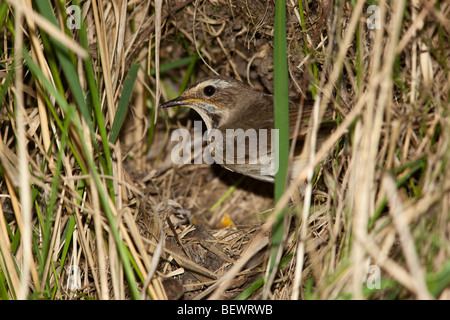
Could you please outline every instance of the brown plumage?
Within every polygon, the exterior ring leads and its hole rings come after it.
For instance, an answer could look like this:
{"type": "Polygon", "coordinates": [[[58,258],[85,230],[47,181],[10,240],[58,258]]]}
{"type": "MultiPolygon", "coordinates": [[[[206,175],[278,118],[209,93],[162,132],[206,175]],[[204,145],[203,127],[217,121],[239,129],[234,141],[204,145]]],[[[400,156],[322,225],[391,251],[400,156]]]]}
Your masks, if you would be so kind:
{"type": "MultiPolygon", "coordinates": [[[[185,106],[194,109],[202,118],[208,130],[215,129],[219,130],[225,139],[228,129],[234,129],[236,134],[233,140],[217,143],[210,143],[216,155],[221,153],[226,154],[225,150],[221,150],[220,143],[226,147],[235,146],[239,142],[245,141],[245,132],[252,134],[251,130],[255,129],[259,141],[260,129],[267,129],[269,134],[274,127],[273,114],[273,96],[253,89],[249,86],[235,79],[221,76],[216,76],[199,81],[186,89],[180,97],[162,104],[160,108],[165,108],[177,106],[185,106]]],[[[269,160],[261,158],[259,153],[254,152],[251,148],[246,145],[244,162],[236,157],[236,152],[233,157],[217,157],[223,160],[222,166],[232,171],[244,174],[263,181],[273,182],[277,168],[269,167],[274,165],[274,149],[271,143],[271,137],[268,133],[267,144],[269,160]]],[[[307,123],[310,119],[313,104],[313,100],[305,100],[302,110],[301,121],[296,140],[300,146],[305,137],[308,129],[307,123]]],[[[300,110],[299,105],[291,102],[289,108],[289,117],[290,135],[291,141],[294,137],[295,126],[300,110]]]]}

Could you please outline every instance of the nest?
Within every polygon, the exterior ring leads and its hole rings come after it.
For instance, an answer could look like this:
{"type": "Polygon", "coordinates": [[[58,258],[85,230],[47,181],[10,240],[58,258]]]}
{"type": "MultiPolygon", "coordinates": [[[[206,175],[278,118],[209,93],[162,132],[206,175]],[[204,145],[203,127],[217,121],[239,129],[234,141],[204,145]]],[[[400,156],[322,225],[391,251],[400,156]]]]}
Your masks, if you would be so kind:
{"type": "MultiPolygon", "coordinates": [[[[0,68],[0,166],[1,270],[9,299],[21,294],[42,299],[121,299],[132,298],[175,299],[260,299],[334,299],[349,298],[387,299],[448,298],[450,281],[445,276],[449,259],[449,159],[448,69],[449,53],[448,5],[408,3],[404,10],[393,3],[384,4],[380,30],[369,28],[374,14],[358,0],[354,8],[346,1],[318,1],[298,7],[298,1],[286,1],[287,52],[291,98],[318,99],[331,110],[338,127],[316,151],[313,171],[297,179],[281,202],[285,208],[284,235],[279,248],[271,241],[274,221],[281,206],[274,205],[273,185],[237,175],[216,165],[194,164],[177,165],[172,162],[170,132],[178,127],[193,130],[193,122],[201,118],[187,109],[157,111],[155,102],[175,98],[186,85],[215,74],[235,77],[266,93],[273,93],[273,49],[275,14],[275,1],[192,1],[170,0],[163,2],[160,20],[152,2],[138,0],[119,8],[106,1],[100,9],[87,2],[81,5],[91,62],[99,93],[103,128],[99,128],[98,114],[90,109],[94,122],[92,131],[79,108],[64,109],[41,78],[49,78],[68,104],[79,105],[71,82],[58,63],[55,44],[42,35],[59,30],[36,30],[31,16],[19,22],[27,32],[21,42],[44,75],[35,72],[26,58],[21,71],[9,77],[15,56],[6,46],[0,68]],[[134,63],[140,66],[118,141],[106,142],[101,129],[111,132],[125,84],[134,63]],[[266,277],[271,248],[279,249],[278,266],[270,277],[266,277]],[[26,271],[22,277],[17,273],[14,263],[26,271]],[[64,122],[68,114],[80,120],[64,122]],[[30,176],[21,174],[27,168],[30,176]]],[[[91,101],[88,72],[72,55],[78,81],[87,101],[91,101]]],[[[15,39],[5,25],[0,26],[7,47],[13,48],[15,39]]],[[[14,21],[14,13],[22,4],[10,4],[7,16],[14,21]]],[[[72,30],[75,44],[82,42],[80,30],[72,30]]],[[[66,14],[57,6],[55,15],[63,22],[66,14]]]]}

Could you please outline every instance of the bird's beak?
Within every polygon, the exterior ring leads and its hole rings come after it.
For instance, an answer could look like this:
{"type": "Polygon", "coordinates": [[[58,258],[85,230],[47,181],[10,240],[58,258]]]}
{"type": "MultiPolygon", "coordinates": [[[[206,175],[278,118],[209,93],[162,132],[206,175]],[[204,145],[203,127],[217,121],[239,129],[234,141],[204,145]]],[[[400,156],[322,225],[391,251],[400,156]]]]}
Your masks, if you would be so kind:
{"type": "Polygon", "coordinates": [[[181,97],[176,98],[165,103],[161,105],[160,104],[160,108],[167,108],[174,107],[182,105],[186,105],[188,102],[188,101],[180,96],[181,97]]]}

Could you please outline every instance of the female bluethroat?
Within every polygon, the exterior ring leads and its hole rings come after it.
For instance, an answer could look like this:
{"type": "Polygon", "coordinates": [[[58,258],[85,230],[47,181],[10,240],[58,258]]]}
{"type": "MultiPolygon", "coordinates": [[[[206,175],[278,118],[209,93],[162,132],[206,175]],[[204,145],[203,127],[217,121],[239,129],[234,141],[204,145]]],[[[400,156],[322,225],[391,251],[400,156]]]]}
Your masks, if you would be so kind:
{"type": "MultiPolygon", "coordinates": [[[[194,109],[201,117],[205,123],[209,134],[206,139],[209,143],[211,154],[215,162],[227,169],[264,181],[273,182],[277,170],[275,158],[278,154],[277,149],[277,133],[274,129],[273,102],[273,96],[253,89],[242,82],[232,78],[221,76],[215,76],[198,82],[187,88],[182,95],[161,105],[161,109],[178,106],[184,106],[194,109]]],[[[299,105],[291,102],[289,108],[289,117],[290,139],[294,138],[295,125],[301,111],[301,122],[296,139],[301,144],[305,137],[309,126],[305,122],[309,122],[312,109],[313,101],[307,99],[300,110],[299,105]]],[[[297,170],[291,167],[290,174],[297,170]]]]}

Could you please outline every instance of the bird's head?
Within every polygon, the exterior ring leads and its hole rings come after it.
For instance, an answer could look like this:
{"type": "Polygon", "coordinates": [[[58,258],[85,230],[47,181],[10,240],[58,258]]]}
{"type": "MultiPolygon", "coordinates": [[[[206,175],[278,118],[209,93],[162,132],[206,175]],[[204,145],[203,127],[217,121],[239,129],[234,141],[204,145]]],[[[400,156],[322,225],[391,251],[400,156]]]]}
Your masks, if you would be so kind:
{"type": "Polygon", "coordinates": [[[190,86],[184,91],[182,95],[161,105],[160,108],[166,108],[178,106],[183,106],[192,108],[201,116],[208,129],[226,127],[231,122],[238,120],[239,115],[243,113],[254,100],[261,99],[264,94],[254,90],[250,87],[242,82],[232,78],[220,76],[208,78],[198,82],[190,86]]]}

